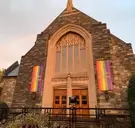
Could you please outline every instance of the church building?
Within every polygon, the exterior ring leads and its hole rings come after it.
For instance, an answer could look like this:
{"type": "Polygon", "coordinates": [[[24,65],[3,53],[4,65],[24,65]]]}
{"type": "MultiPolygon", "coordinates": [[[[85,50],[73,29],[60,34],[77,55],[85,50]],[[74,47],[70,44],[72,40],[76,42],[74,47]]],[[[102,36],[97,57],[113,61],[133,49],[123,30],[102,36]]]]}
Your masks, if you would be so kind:
{"type": "Polygon", "coordinates": [[[131,44],[123,41],[111,33],[106,24],[98,21],[90,17],[74,7],[72,1],[73,0],[67,0],[67,6],[63,12],[42,32],[38,34],[34,46],[23,56],[22,56],[14,88],[14,93],[12,96],[12,101],[11,106],[14,107],[34,106],[59,108],[66,107],[70,107],[69,102],[69,97],[75,96],[77,99],[76,108],[92,108],[96,106],[98,107],[113,108],[115,107],[120,108],[124,108],[128,107],[127,100],[127,94],[128,82],[131,76],[135,71],[135,59],[132,48],[131,44]]]}

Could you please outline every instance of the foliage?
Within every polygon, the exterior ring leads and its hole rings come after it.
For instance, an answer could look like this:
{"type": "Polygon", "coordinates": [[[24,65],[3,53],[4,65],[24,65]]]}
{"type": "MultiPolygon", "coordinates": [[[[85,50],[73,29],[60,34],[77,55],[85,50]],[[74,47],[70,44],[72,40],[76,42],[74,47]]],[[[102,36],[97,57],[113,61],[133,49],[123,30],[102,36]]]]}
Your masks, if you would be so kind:
{"type": "Polygon", "coordinates": [[[0,70],[0,81],[1,81],[4,71],[1,69],[0,70]]]}
{"type": "Polygon", "coordinates": [[[2,70],[0,70],[0,81],[2,77],[2,70]]]}
{"type": "Polygon", "coordinates": [[[94,128],[94,126],[92,125],[90,125],[89,128],[94,128]]]}
{"type": "Polygon", "coordinates": [[[0,121],[7,118],[9,110],[9,109],[8,105],[4,102],[1,101],[0,104],[0,121]]]}
{"type": "Polygon", "coordinates": [[[128,95],[128,100],[129,106],[131,110],[130,111],[131,120],[132,124],[132,127],[135,128],[135,110],[132,109],[135,109],[135,74],[133,74],[130,79],[129,82],[128,95]]]}
{"type": "MultiPolygon", "coordinates": [[[[31,113],[24,115],[20,115],[16,117],[14,121],[10,121],[12,122],[8,123],[7,128],[21,128],[25,125],[34,126],[32,125],[36,126],[35,128],[56,128],[58,124],[56,122],[54,123],[51,122],[49,118],[50,118],[49,115],[49,114],[44,115],[42,114],[38,114],[31,113]]],[[[34,128],[33,126],[32,128],[34,128]]]]}

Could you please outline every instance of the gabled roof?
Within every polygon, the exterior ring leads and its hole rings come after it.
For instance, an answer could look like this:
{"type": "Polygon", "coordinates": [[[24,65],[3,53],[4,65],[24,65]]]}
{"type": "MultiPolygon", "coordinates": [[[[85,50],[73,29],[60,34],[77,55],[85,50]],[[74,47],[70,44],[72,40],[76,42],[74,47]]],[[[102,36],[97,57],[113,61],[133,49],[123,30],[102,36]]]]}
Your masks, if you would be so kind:
{"type": "Polygon", "coordinates": [[[17,60],[15,63],[14,63],[4,71],[4,76],[18,76],[19,66],[19,64],[17,60]]]}
{"type": "MultiPolygon", "coordinates": [[[[76,17],[73,19],[78,19],[78,21],[77,25],[81,25],[81,21],[83,24],[83,21],[86,21],[88,24],[89,25],[85,24],[90,27],[90,26],[94,26],[103,24],[105,25],[107,24],[103,23],[102,22],[97,20],[81,11],[74,7],[72,3],[72,0],[68,0],[67,2],[67,6],[52,22],[46,27],[48,28],[46,28],[37,36],[37,40],[38,40],[38,37],[40,41],[40,35],[42,38],[42,35],[46,35],[44,36],[44,40],[48,40],[57,30],[67,24],[76,24],[69,19],[72,17],[76,17]]],[[[126,44],[128,44],[117,37],[115,36],[110,32],[109,32],[111,37],[115,38],[116,39],[120,40],[121,43],[126,44]]],[[[25,57],[28,53],[30,53],[35,46],[35,45],[23,56],[21,57],[25,57]]],[[[106,29],[110,31],[107,27],[106,25],[106,29]]],[[[39,42],[38,41],[37,42],[36,40],[35,44],[39,42]]]]}
{"type": "MultiPolygon", "coordinates": [[[[85,18],[86,16],[87,20],[91,21],[94,25],[95,24],[101,23],[101,22],[86,14],[75,7],[74,8],[73,4],[71,4],[72,6],[71,8],[70,6],[68,10],[68,4],[69,0],[67,3],[67,7],[52,21],[42,33],[48,32],[47,33],[49,32],[47,31],[50,27],[54,25],[56,21],[60,21],[58,20],[62,17],[65,19],[66,16],[73,16],[73,17],[77,15],[75,14],[82,14],[85,18]]],[[[67,17],[66,19],[68,19],[67,17]]]]}

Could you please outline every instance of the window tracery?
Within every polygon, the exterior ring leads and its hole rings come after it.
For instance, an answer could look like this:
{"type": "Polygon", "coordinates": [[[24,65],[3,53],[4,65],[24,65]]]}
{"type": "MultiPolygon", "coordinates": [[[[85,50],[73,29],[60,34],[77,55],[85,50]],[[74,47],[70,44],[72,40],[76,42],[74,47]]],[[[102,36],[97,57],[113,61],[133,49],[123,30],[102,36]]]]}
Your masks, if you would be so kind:
{"type": "Polygon", "coordinates": [[[60,72],[64,73],[75,72],[84,71],[86,68],[86,55],[85,44],[85,40],[79,35],[76,33],[70,32],[66,34],[60,38],[56,45],[56,72],[60,72]]]}

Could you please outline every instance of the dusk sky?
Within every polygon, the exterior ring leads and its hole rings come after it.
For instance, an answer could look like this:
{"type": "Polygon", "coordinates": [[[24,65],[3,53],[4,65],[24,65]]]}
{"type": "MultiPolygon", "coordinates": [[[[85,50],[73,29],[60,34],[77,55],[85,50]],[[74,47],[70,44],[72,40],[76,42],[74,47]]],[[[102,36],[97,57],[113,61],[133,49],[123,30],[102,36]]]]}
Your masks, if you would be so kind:
{"type": "MultiPolygon", "coordinates": [[[[16,61],[18,60],[20,63],[21,56],[27,53],[27,52],[34,44],[36,40],[37,34],[41,33],[64,9],[66,5],[67,0],[0,0],[0,68],[6,68],[16,61]]],[[[90,16],[97,20],[107,24],[107,28],[110,29],[111,33],[112,33],[123,40],[128,43],[132,43],[133,49],[135,52],[135,0],[73,0],[73,3],[75,7],[90,16]]]]}

